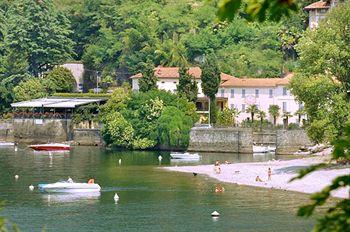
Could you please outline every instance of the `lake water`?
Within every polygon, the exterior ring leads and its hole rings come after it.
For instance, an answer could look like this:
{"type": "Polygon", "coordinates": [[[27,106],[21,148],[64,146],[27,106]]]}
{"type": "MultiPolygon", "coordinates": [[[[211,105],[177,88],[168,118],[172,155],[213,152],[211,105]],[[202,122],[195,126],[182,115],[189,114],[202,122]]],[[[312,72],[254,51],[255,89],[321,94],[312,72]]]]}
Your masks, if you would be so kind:
{"type": "MultiPolygon", "coordinates": [[[[306,220],[294,216],[299,205],[307,202],[309,195],[298,193],[228,184],[220,184],[227,190],[219,195],[213,191],[218,181],[202,176],[194,176],[190,174],[165,171],[158,167],[162,166],[179,165],[183,164],[170,162],[169,153],[109,151],[96,147],[76,147],[68,153],[55,153],[51,156],[47,153],[36,153],[22,146],[16,153],[11,149],[0,148],[0,199],[5,200],[5,207],[0,213],[12,223],[17,224],[21,231],[178,231],[266,231],[310,231],[314,222],[313,218],[306,220]],[[103,191],[99,194],[88,195],[66,194],[48,194],[40,193],[37,189],[32,192],[27,189],[30,184],[47,183],[54,182],[71,177],[76,181],[84,182],[93,177],[101,186],[103,191]],[[213,220],[210,215],[215,209],[221,213],[219,220],[213,220]],[[113,198],[116,191],[121,198],[116,205],[113,198]],[[164,157],[160,166],[157,158],[160,153],[164,157]],[[14,177],[17,173],[20,177],[16,182],[14,177]],[[118,164],[118,159],[122,159],[122,165],[118,164]]],[[[255,157],[251,155],[223,154],[202,154],[203,158],[200,162],[205,164],[212,163],[216,160],[236,162],[263,161],[274,157],[268,156],[255,157]]]]}

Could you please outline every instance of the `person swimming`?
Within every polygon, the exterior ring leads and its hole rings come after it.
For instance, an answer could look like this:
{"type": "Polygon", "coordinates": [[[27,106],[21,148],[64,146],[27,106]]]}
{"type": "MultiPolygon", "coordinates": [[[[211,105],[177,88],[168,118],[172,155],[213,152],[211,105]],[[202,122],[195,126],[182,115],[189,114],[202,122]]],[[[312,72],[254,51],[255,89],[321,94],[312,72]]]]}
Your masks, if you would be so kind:
{"type": "Polygon", "coordinates": [[[73,181],[71,177],[69,175],[67,181],[69,183],[73,183],[73,181]]]}

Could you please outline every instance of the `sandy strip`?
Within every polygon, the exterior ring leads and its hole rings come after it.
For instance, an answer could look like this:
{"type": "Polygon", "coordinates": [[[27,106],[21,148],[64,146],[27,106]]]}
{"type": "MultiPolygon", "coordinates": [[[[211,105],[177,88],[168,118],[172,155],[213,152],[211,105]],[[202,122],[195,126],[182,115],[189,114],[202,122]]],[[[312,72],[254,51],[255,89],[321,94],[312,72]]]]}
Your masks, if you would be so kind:
{"type": "MultiPolygon", "coordinates": [[[[288,184],[288,181],[295,176],[300,168],[304,168],[310,165],[320,163],[326,159],[323,157],[309,157],[311,158],[306,158],[284,161],[273,161],[254,163],[245,163],[221,164],[221,174],[216,174],[214,170],[214,165],[184,166],[166,167],[165,169],[173,171],[203,174],[207,175],[220,181],[242,185],[254,186],[268,188],[280,189],[308,193],[313,193],[322,190],[325,186],[329,185],[334,178],[341,175],[347,175],[350,173],[350,169],[348,168],[332,170],[320,170],[312,173],[300,180],[296,180],[288,184]],[[268,180],[268,168],[270,167],[272,171],[272,176],[271,180],[268,180]],[[256,182],[255,179],[257,175],[265,182],[256,182]]],[[[332,192],[332,197],[345,198],[349,198],[349,188],[343,188],[332,192]]]]}

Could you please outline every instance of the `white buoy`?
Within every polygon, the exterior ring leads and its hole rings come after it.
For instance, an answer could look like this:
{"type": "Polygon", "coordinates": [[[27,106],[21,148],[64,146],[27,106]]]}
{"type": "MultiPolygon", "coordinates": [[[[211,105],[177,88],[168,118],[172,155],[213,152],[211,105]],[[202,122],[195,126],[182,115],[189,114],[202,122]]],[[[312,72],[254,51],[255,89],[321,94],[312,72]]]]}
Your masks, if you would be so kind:
{"type": "Polygon", "coordinates": [[[121,165],[122,161],[123,160],[119,159],[119,165],[121,165]]]}
{"type": "Polygon", "coordinates": [[[32,185],[30,185],[29,188],[30,191],[33,191],[34,190],[34,186],[32,185]]]}
{"type": "Polygon", "coordinates": [[[15,144],[14,149],[14,151],[17,152],[18,150],[17,146],[15,144]]]}
{"type": "Polygon", "coordinates": [[[220,213],[216,211],[213,211],[211,214],[212,217],[219,217],[220,215],[220,213]]]}
{"type": "Polygon", "coordinates": [[[115,193],[114,197],[114,201],[117,203],[119,201],[119,197],[117,193],[115,193]]]}
{"type": "Polygon", "coordinates": [[[15,179],[18,180],[19,179],[19,175],[15,175],[15,179]]]}
{"type": "Polygon", "coordinates": [[[160,154],[158,157],[159,162],[161,162],[163,158],[162,157],[160,154]]]}

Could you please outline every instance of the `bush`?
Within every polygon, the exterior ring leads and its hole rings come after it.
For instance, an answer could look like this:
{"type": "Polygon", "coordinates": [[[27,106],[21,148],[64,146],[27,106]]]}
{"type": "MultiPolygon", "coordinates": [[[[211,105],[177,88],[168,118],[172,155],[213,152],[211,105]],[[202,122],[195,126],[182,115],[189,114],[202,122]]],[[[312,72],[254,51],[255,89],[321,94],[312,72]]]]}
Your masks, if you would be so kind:
{"type": "Polygon", "coordinates": [[[70,70],[67,69],[63,67],[57,67],[52,70],[45,76],[44,75],[43,82],[44,84],[48,90],[48,91],[53,93],[56,92],[72,92],[76,87],[76,83],[75,79],[70,70]]]}

